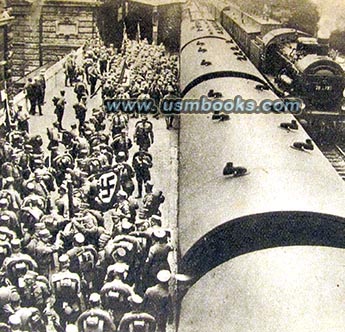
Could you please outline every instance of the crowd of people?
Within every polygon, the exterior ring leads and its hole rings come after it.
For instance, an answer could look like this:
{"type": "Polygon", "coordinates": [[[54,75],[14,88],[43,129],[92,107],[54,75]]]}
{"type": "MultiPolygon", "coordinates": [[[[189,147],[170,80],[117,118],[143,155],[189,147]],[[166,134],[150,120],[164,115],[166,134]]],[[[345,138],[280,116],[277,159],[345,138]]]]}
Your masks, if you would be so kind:
{"type": "MultiPolygon", "coordinates": [[[[177,57],[168,54],[162,45],[151,45],[145,41],[126,40],[120,50],[90,42],[84,46],[82,63],[78,62],[74,54],[67,57],[65,65],[66,87],[52,101],[46,101],[44,73],[27,83],[25,90],[30,107],[16,107],[10,122],[11,129],[0,141],[1,170],[0,187],[0,259],[2,266],[0,273],[0,331],[45,331],[53,329],[57,331],[108,332],[113,331],[130,332],[166,331],[167,320],[173,320],[172,295],[170,289],[172,278],[170,262],[172,251],[171,232],[160,209],[165,199],[162,191],[157,190],[150,174],[156,160],[150,151],[155,141],[154,120],[144,114],[107,113],[104,107],[89,109],[88,102],[99,90],[103,98],[153,98],[157,103],[169,93],[178,94],[178,70],[177,57]],[[35,114],[37,106],[41,116],[44,103],[50,106],[43,108],[47,113],[51,104],[57,120],[47,131],[49,143],[45,148],[42,136],[30,134],[29,117],[35,114]],[[72,124],[70,129],[63,128],[66,89],[71,89],[75,94],[74,111],[80,126],[72,124]],[[128,136],[131,125],[134,132],[133,139],[128,136]]],[[[174,127],[174,117],[167,117],[167,129],[174,127]]]]}

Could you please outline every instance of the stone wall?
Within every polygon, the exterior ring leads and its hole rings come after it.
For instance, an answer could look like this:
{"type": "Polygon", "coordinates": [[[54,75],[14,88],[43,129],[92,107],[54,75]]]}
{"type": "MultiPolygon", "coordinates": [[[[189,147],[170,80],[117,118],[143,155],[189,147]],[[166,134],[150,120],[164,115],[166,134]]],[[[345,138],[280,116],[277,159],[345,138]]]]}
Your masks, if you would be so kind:
{"type": "Polygon", "coordinates": [[[12,9],[12,15],[16,18],[12,28],[13,34],[13,52],[12,69],[14,80],[18,79],[28,74],[42,66],[58,61],[73,49],[76,49],[84,44],[86,40],[97,36],[97,32],[95,14],[98,4],[98,0],[9,0],[9,4],[12,9]]]}

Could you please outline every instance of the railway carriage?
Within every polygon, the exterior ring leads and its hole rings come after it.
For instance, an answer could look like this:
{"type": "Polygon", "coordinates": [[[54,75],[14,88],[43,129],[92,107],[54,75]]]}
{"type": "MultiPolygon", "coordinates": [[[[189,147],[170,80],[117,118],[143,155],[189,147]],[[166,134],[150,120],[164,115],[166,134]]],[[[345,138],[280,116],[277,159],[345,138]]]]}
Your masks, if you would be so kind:
{"type": "MultiPolygon", "coordinates": [[[[294,118],[291,114],[270,113],[230,114],[230,121],[212,121],[212,114],[181,114],[180,132],[179,183],[179,242],[180,258],[179,271],[191,276],[192,280],[187,288],[180,290],[179,332],[210,331],[224,332],[273,331],[342,331],[345,323],[345,275],[344,271],[345,251],[345,184],[316,146],[313,151],[290,149],[295,142],[303,142],[310,137],[303,129],[287,130],[281,128],[279,124],[291,122],[294,118]],[[228,161],[248,169],[246,176],[225,178],[221,172],[228,161]]],[[[185,9],[181,29],[181,90],[185,99],[196,99],[209,94],[211,89],[224,99],[231,99],[238,95],[258,101],[278,98],[270,89],[258,89],[258,85],[264,85],[266,80],[249,60],[240,60],[236,49],[237,45],[225,31],[220,32],[209,16],[194,4],[188,4],[185,9]],[[201,46],[206,52],[199,52],[201,46]]]]}

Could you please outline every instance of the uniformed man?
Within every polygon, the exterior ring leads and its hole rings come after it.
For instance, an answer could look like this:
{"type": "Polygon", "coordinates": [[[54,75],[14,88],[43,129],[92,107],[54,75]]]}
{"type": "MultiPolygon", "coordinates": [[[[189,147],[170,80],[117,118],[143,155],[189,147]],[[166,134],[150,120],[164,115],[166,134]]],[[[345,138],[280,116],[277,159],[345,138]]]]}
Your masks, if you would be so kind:
{"type": "Polygon", "coordinates": [[[120,321],[124,314],[130,310],[130,306],[128,300],[130,296],[135,294],[132,288],[128,284],[121,280],[122,279],[122,275],[126,270],[119,264],[113,275],[115,279],[110,282],[105,283],[100,292],[103,306],[107,310],[111,310],[115,324],[118,325],[120,321]]]}
{"type": "Polygon", "coordinates": [[[13,238],[10,243],[12,250],[11,255],[7,258],[5,260],[2,266],[1,271],[6,271],[7,275],[13,274],[16,280],[25,274],[27,270],[37,270],[37,264],[33,258],[29,255],[22,252],[22,248],[21,241],[17,238],[13,238]],[[22,266],[23,265],[17,266],[17,263],[22,264],[20,263],[25,262],[25,266],[23,269],[22,266]],[[19,267],[20,271],[16,269],[19,267]],[[22,270],[24,272],[21,276],[22,270]]]}
{"type": "Polygon", "coordinates": [[[119,152],[116,159],[117,164],[114,167],[114,172],[117,174],[121,188],[127,195],[127,197],[131,196],[134,190],[134,186],[132,178],[133,178],[135,173],[134,172],[132,168],[129,164],[125,162],[126,158],[126,156],[124,152],[119,152]]]}
{"type": "Polygon", "coordinates": [[[128,117],[120,112],[119,112],[115,114],[112,120],[112,135],[113,139],[118,135],[124,130],[128,130],[128,117]]]}
{"type": "MultiPolygon", "coordinates": [[[[97,217],[92,210],[88,210],[84,208],[78,216],[72,219],[73,226],[76,231],[75,233],[79,232],[83,234],[85,238],[85,244],[92,244],[97,245],[99,237],[104,231],[103,227],[99,226],[97,217]]],[[[78,207],[74,207],[77,213],[78,207]]]]}
{"type": "Polygon", "coordinates": [[[22,105],[18,105],[16,114],[15,115],[15,119],[17,122],[18,129],[19,131],[23,131],[29,133],[29,121],[30,117],[28,111],[24,109],[22,105]]]}
{"type": "Polygon", "coordinates": [[[103,46],[101,49],[99,59],[100,74],[102,75],[106,72],[107,72],[108,63],[109,57],[108,53],[105,47],[103,46]]]}
{"type": "Polygon", "coordinates": [[[118,152],[124,152],[126,157],[125,161],[126,160],[127,162],[129,155],[129,150],[130,150],[132,146],[132,142],[130,138],[127,135],[127,131],[122,129],[121,134],[115,136],[113,142],[111,143],[111,147],[112,147],[116,156],[120,153],[118,152]]]}
{"type": "Polygon", "coordinates": [[[23,331],[42,332],[46,332],[46,327],[43,320],[40,312],[37,308],[33,307],[22,307],[20,296],[16,293],[11,294],[11,306],[13,311],[13,315],[9,319],[10,322],[16,321],[18,322],[20,321],[18,328],[23,331]],[[15,316],[16,318],[12,317],[15,316]]]}
{"type": "Polygon", "coordinates": [[[173,250],[172,246],[168,241],[168,233],[164,230],[159,228],[154,230],[152,237],[154,241],[153,245],[150,247],[147,258],[145,264],[145,276],[146,286],[150,287],[151,286],[155,285],[156,281],[156,276],[160,270],[170,270],[170,266],[168,260],[169,253],[173,250]]]}
{"type": "Polygon", "coordinates": [[[100,295],[96,293],[92,293],[89,298],[90,309],[86,311],[80,315],[77,321],[78,331],[81,332],[88,332],[92,331],[97,332],[116,332],[116,327],[109,313],[101,308],[101,299],[100,295]]]}
{"type": "MultiPolygon", "coordinates": [[[[163,99],[163,103],[165,101],[173,102],[177,100],[178,100],[178,98],[174,92],[175,92],[173,87],[172,86],[168,86],[168,94],[165,95],[163,99]]],[[[174,113],[169,113],[171,114],[165,114],[166,126],[167,129],[169,130],[169,129],[173,128],[173,124],[175,116],[174,113]]]]}
{"type": "Polygon", "coordinates": [[[105,122],[104,124],[105,118],[105,114],[102,110],[94,108],[92,111],[92,116],[90,119],[90,121],[94,126],[96,132],[100,132],[105,130],[106,126],[105,122]]]}
{"type": "Polygon", "coordinates": [[[44,105],[45,101],[46,82],[45,77],[45,70],[41,70],[39,74],[38,81],[40,85],[41,88],[41,92],[40,97],[38,101],[38,103],[42,106],[44,105]]]}
{"type": "Polygon", "coordinates": [[[34,84],[32,78],[29,78],[28,81],[25,86],[26,98],[30,103],[30,109],[29,113],[32,115],[35,115],[36,111],[37,101],[38,103],[37,96],[35,90],[34,84]]]}
{"type": "Polygon", "coordinates": [[[148,120],[146,115],[144,115],[142,119],[136,123],[134,136],[134,140],[139,147],[144,150],[147,151],[149,148],[154,142],[153,126],[151,122],[149,121],[148,120]]]}
{"type": "Polygon", "coordinates": [[[87,109],[86,104],[87,96],[82,96],[82,100],[81,102],[74,105],[73,107],[75,110],[76,118],[78,119],[79,123],[79,128],[78,126],[80,136],[84,135],[85,132],[84,125],[86,117],[87,109]]]}
{"type": "Polygon", "coordinates": [[[76,94],[78,102],[80,103],[83,96],[85,96],[89,94],[86,86],[85,83],[79,80],[78,80],[76,84],[75,83],[74,91],[76,94]]]}
{"type": "Polygon", "coordinates": [[[97,252],[93,245],[85,245],[85,237],[82,233],[78,233],[74,235],[73,242],[73,247],[66,252],[70,259],[71,272],[77,273],[82,279],[82,288],[83,294],[89,296],[91,291],[94,286],[95,278],[96,277],[95,270],[98,258],[97,252]]]}
{"type": "MultiPolygon", "coordinates": [[[[60,128],[60,124],[58,122],[54,122],[52,128],[47,128],[47,135],[49,140],[48,149],[49,150],[51,151],[55,148],[53,147],[58,147],[61,140],[59,128],[60,128]]],[[[52,161],[55,158],[51,158],[52,161]]]]}
{"type": "Polygon", "coordinates": [[[47,188],[45,184],[42,180],[39,172],[32,174],[29,179],[23,182],[23,191],[26,195],[25,199],[23,201],[22,205],[26,205],[27,206],[24,202],[28,202],[28,196],[32,194],[33,195],[37,195],[42,197],[45,199],[47,198],[49,193],[47,188]]]}
{"type": "Polygon", "coordinates": [[[37,163],[37,167],[34,171],[34,176],[35,182],[40,184],[44,184],[44,189],[48,191],[48,195],[45,197],[49,200],[50,198],[49,193],[55,190],[54,178],[52,173],[49,170],[44,164],[42,160],[40,163],[37,163]]]}
{"type": "Polygon", "coordinates": [[[9,203],[7,199],[3,197],[4,198],[0,198],[0,226],[4,226],[15,232],[19,235],[21,235],[20,231],[20,227],[17,215],[15,212],[9,209],[9,203]]]}
{"type": "Polygon", "coordinates": [[[38,269],[40,274],[48,278],[52,269],[54,265],[54,259],[53,254],[59,250],[59,246],[51,243],[52,237],[48,229],[44,229],[38,232],[39,238],[35,248],[33,256],[38,264],[39,268],[38,269]]]}
{"type": "MultiPolygon", "coordinates": [[[[163,95],[159,85],[155,83],[156,84],[152,84],[149,89],[149,94],[151,98],[155,101],[155,105],[158,107],[160,105],[160,101],[163,95]]],[[[159,114],[158,109],[156,113],[154,116],[157,120],[159,118],[159,114]]]]}
{"type": "Polygon", "coordinates": [[[28,271],[23,278],[23,283],[19,285],[19,290],[23,306],[26,307],[34,307],[39,309],[41,313],[42,317],[49,312],[50,308],[50,295],[51,295],[49,283],[47,278],[39,275],[33,271],[28,271]]]}
{"type": "Polygon", "coordinates": [[[65,85],[67,88],[68,84],[68,80],[69,82],[71,87],[73,85],[75,77],[76,66],[75,59],[73,54],[69,54],[66,59],[64,65],[65,81],[65,85]]]}
{"type": "Polygon", "coordinates": [[[142,194],[143,184],[145,185],[147,182],[151,180],[150,168],[152,168],[152,156],[148,153],[145,151],[139,151],[141,152],[137,153],[133,156],[133,160],[132,164],[136,174],[136,178],[138,183],[138,196],[135,198],[141,198],[142,194]]]}
{"type": "Polygon", "coordinates": [[[53,307],[55,311],[59,316],[61,325],[64,330],[67,323],[74,323],[80,315],[81,305],[81,295],[80,297],[81,284],[80,277],[75,273],[70,272],[69,269],[70,261],[68,255],[63,255],[59,257],[60,267],[60,272],[52,274],[51,279],[52,289],[54,293],[54,297],[55,299],[53,307]]]}
{"type": "Polygon", "coordinates": [[[168,320],[172,323],[173,316],[173,312],[172,299],[171,295],[169,291],[169,280],[171,279],[171,275],[170,271],[166,270],[161,270],[157,275],[158,284],[147,289],[144,296],[144,305],[145,311],[152,315],[156,319],[157,325],[156,332],[166,332],[166,325],[168,320]]]}
{"type": "Polygon", "coordinates": [[[147,193],[143,199],[143,205],[141,211],[143,215],[143,218],[148,219],[152,217],[154,215],[161,216],[160,205],[165,202],[165,198],[162,192],[163,191],[158,191],[152,192],[147,193]]]}
{"type": "Polygon", "coordinates": [[[100,77],[100,73],[99,73],[97,68],[95,64],[91,66],[90,66],[88,70],[89,79],[90,83],[90,96],[93,96],[95,92],[96,88],[96,86],[97,82],[100,77]]]}
{"type": "Polygon", "coordinates": [[[62,121],[65,109],[66,100],[65,99],[65,92],[66,91],[62,90],[60,92],[60,97],[54,97],[53,100],[55,106],[55,110],[54,113],[55,113],[57,117],[57,121],[59,125],[59,129],[62,130],[62,121]]]}
{"type": "Polygon", "coordinates": [[[115,88],[112,80],[111,79],[107,79],[102,85],[102,97],[103,101],[114,98],[115,94],[115,88]]]}
{"type": "Polygon", "coordinates": [[[36,99],[36,104],[38,107],[39,111],[39,115],[41,116],[43,115],[42,110],[42,99],[43,93],[41,83],[39,77],[35,77],[34,80],[33,84],[33,88],[36,99]]]}
{"type": "Polygon", "coordinates": [[[130,207],[128,199],[128,196],[126,192],[122,190],[119,190],[116,195],[116,199],[117,199],[114,209],[115,215],[113,215],[113,219],[114,224],[112,229],[114,230],[114,227],[118,227],[120,225],[117,225],[118,222],[122,222],[123,219],[129,219],[131,215],[130,212],[130,207]]]}
{"type": "Polygon", "coordinates": [[[155,332],[156,330],[156,321],[154,317],[147,313],[142,311],[141,308],[143,300],[140,296],[135,294],[136,295],[131,296],[129,300],[132,308],[130,312],[125,314],[122,318],[118,330],[120,332],[125,332],[129,331],[138,332],[142,331],[155,332]]]}
{"type": "Polygon", "coordinates": [[[86,57],[83,64],[84,71],[86,78],[87,83],[90,84],[89,75],[89,69],[94,63],[92,57],[86,57]]]}

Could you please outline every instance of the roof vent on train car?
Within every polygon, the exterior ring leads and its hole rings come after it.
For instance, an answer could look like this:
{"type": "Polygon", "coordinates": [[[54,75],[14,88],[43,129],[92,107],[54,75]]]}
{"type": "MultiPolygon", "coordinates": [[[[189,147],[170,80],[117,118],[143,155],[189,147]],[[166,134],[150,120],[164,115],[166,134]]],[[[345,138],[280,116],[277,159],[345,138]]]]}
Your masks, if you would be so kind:
{"type": "Polygon", "coordinates": [[[207,95],[209,99],[210,98],[222,98],[223,96],[224,95],[220,92],[216,92],[212,89],[210,89],[207,95]]]}
{"type": "Polygon", "coordinates": [[[292,120],[291,122],[286,122],[280,123],[280,128],[288,130],[288,131],[293,130],[298,130],[298,125],[296,120],[292,120]]]}
{"type": "Polygon", "coordinates": [[[203,59],[200,64],[202,66],[208,66],[212,64],[212,62],[208,61],[207,61],[204,59],[203,59]]]}
{"type": "Polygon", "coordinates": [[[269,89],[268,85],[263,84],[259,84],[255,86],[255,89],[261,91],[265,90],[269,90],[269,89]]]}
{"type": "Polygon", "coordinates": [[[223,170],[223,175],[227,177],[231,176],[232,177],[236,177],[245,175],[248,172],[246,168],[242,167],[235,167],[232,162],[227,162],[223,170]]]}
{"type": "Polygon", "coordinates": [[[207,52],[207,49],[205,48],[199,47],[198,52],[203,53],[207,52]]]}
{"type": "Polygon", "coordinates": [[[230,120],[230,116],[227,114],[220,114],[220,112],[219,111],[215,111],[213,115],[212,116],[212,120],[218,120],[220,122],[226,121],[230,120]]]}
{"type": "Polygon", "coordinates": [[[247,61],[247,57],[245,56],[237,56],[237,60],[242,61],[247,61]]]}
{"type": "Polygon", "coordinates": [[[294,142],[292,148],[302,151],[309,150],[313,150],[314,148],[314,147],[313,143],[311,139],[306,139],[306,141],[304,142],[294,142]]]}

